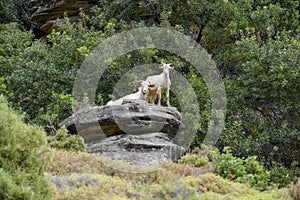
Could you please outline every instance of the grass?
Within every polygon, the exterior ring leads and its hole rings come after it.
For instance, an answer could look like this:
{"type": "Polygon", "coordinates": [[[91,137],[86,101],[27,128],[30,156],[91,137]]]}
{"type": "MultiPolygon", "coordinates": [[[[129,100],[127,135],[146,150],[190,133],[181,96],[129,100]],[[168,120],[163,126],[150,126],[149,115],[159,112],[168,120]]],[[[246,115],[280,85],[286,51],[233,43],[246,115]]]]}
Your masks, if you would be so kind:
{"type": "Polygon", "coordinates": [[[55,198],[63,200],[74,199],[108,199],[112,200],[117,199],[179,199],[242,199],[287,200],[292,199],[288,194],[288,189],[273,189],[268,191],[262,192],[256,190],[247,185],[233,182],[229,180],[226,180],[213,173],[213,168],[210,163],[201,167],[196,167],[186,163],[179,164],[177,163],[161,163],[160,167],[153,168],[149,168],[133,166],[121,161],[115,161],[108,158],[96,156],[86,153],[67,152],[55,150],[50,153],[51,161],[51,167],[47,175],[55,189],[55,198]]]}

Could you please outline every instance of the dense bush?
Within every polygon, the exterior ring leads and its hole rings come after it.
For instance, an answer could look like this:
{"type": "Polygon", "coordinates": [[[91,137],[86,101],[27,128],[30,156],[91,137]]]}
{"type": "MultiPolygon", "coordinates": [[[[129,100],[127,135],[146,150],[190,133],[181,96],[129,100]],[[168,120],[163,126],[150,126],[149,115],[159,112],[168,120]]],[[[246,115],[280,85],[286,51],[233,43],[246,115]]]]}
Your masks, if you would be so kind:
{"type": "Polygon", "coordinates": [[[74,151],[76,152],[79,151],[85,152],[86,150],[85,144],[84,143],[83,138],[77,135],[72,135],[68,134],[68,130],[63,127],[64,128],[61,128],[53,135],[48,136],[48,145],[51,147],[59,150],[74,151]]]}
{"type": "Polygon", "coordinates": [[[76,27],[65,21],[66,30],[63,32],[54,32],[48,36],[48,40],[54,44],[49,46],[38,41],[33,40],[33,35],[29,32],[23,32],[18,24],[6,24],[0,25],[0,38],[1,42],[0,59],[1,66],[0,75],[3,86],[7,92],[8,99],[12,104],[14,108],[19,109],[24,113],[26,122],[35,123],[43,126],[48,129],[56,128],[58,123],[71,114],[72,108],[72,96],[73,82],[76,76],[77,71],[85,57],[86,51],[96,46],[102,37],[101,35],[91,30],[87,30],[83,25],[77,24],[76,27]]]}
{"type": "Polygon", "coordinates": [[[225,178],[236,181],[242,183],[247,183],[253,187],[259,190],[265,190],[270,183],[270,172],[266,171],[262,165],[257,161],[256,162],[256,157],[249,157],[244,159],[235,157],[233,156],[229,147],[224,148],[222,155],[216,152],[212,152],[212,156],[215,164],[215,169],[218,174],[225,178]]]}
{"type": "Polygon", "coordinates": [[[200,167],[204,166],[208,164],[208,160],[204,159],[205,158],[200,158],[200,157],[194,154],[188,154],[184,156],[179,159],[178,162],[179,163],[183,164],[184,163],[189,164],[196,167],[200,167]]]}
{"type": "Polygon", "coordinates": [[[48,183],[44,176],[44,172],[47,170],[48,158],[46,153],[48,148],[46,146],[46,135],[44,131],[38,128],[27,125],[23,123],[21,118],[10,108],[8,106],[6,101],[3,96],[0,95],[0,160],[0,199],[46,199],[51,197],[48,183]]]}
{"type": "MultiPolygon", "coordinates": [[[[298,142],[300,125],[299,120],[300,112],[297,97],[299,90],[296,83],[300,81],[299,68],[299,49],[300,41],[283,33],[274,39],[270,38],[264,45],[258,48],[260,41],[257,37],[245,38],[236,44],[237,51],[231,54],[230,59],[235,60],[235,74],[230,77],[226,78],[226,83],[228,99],[228,107],[227,119],[224,131],[218,143],[219,148],[230,146],[234,155],[241,157],[251,155],[258,155],[258,160],[264,164],[271,171],[275,168],[274,161],[281,164],[291,170],[281,170],[283,173],[280,179],[286,184],[291,181],[291,177],[295,177],[299,176],[299,156],[300,150],[298,142]]],[[[278,178],[281,173],[277,173],[278,178]]]]}
{"type": "Polygon", "coordinates": [[[29,17],[27,12],[26,14],[26,4],[24,0],[6,0],[0,2],[0,23],[15,22],[25,23],[26,26],[29,21],[29,17]]]}

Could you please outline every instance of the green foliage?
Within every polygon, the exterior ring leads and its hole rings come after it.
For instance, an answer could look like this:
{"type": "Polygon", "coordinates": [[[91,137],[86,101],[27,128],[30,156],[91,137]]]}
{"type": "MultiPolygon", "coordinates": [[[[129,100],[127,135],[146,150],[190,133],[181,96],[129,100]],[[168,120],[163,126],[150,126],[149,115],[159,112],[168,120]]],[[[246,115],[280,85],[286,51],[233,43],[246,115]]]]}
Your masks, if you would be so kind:
{"type": "Polygon", "coordinates": [[[43,176],[45,171],[47,170],[48,163],[47,154],[48,149],[46,146],[46,137],[45,132],[40,129],[24,124],[21,119],[12,109],[8,107],[7,103],[3,96],[0,96],[0,133],[1,137],[0,142],[0,198],[3,199],[43,199],[51,197],[48,183],[43,176]]]}
{"type": "Polygon", "coordinates": [[[237,199],[259,199],[274,200],[276,199],[287,200],[291,199],[285,191],[276,189],[266,192],[260,192],[244,184],[238,183],[225,179],[215,174],[199,171],[199,167],[194,167],[185,164],[171,163],[171,165],[162,165],[161,169],[147,173],[136,173],[138,170],[131,173],[109,167],[113,162],[125,167],[124,162],[114,160],[101,156],[101,157],[90,154],[78,152],[54,151],[51,154],[51,168],[48,177],[56,188],[57,199],[85,199],[89,198],[98,199],[106,199],[108,194],[111,199],[185,199],[237,199]],[[190,170],[198,173],[187,173],[190,170]]]}
{"type": "Polygon", "coordinates": [[[8,99],[12,104],[14,108],[19,109],[25,114],[25,121],[42,125],[48,129],[56,128],[58,123],[70,115],[72,107],[72,90],[77,71],[83,61],[90,50],[98,44],[103,36],[92,30],[88,30],[83,24],[72,25],[66,20],[60,25],[66,28],[64,32],[59,32],[55,31],[48,36],[48,40],[54,45],[49,46],[38,41],[33,41],[33,35],[28,32],[23,32],[17,24],[10,24],[0,25],[1,48],[0,53],[0,61],[1,65],[0,76],[4,78],[2,82],[6,87],[8,99]]]}
{"type": "Polygon", "coordinates": [[[184,163],[189,164],[195,167],[199,167],[206,166],[208,164],[208,160],[204,158],[200,158],[200,157],[194,154],[188,154],[182,157],[178,160],[178,163],[182,164],[184,163]]]}
{"type": "Polygon", "coordinates": [[[86,149],[83,138],[77,135],[72,135],[68,134],[68,130],[67,129],[63,127],[64,128],[60,128],[54,135],[48,136],[48,145],[52,148],[59,149],[57,150],[75,151],[75,152],[80,151],[85,152],[86,150],[86,149]]]}
{"type": "MultiPolygon", "coordinates": [[[[270,177],[271,183],[278,185],[279,188],[284,187],[290,183],[299,176],[299,172],[298,168],[294,168],[292,165],[289,169],[282,164],[273,161],[271,166],[269,167],[268,167],[270,171],[270,177]]],[[[297,164],[296,162],[295,164],[297,164]]]]}
{"type": "MultiPolygon", "coordinates": [[[[291,170],[290,172],[282,174],[281,180],[285,180],[285,184],[291,181],[291,177],[299,176],[294,171],[299,171],[299,147],[298,140],[300,123],[298,119],[300,113],[298,99],[299,87],[297,87],[300,77],[298,68],[299,64],[299,46],[299,41],[283,33],[274,39],[270,38],[264,45],[260,47],[260,40],[255,36],[245,38],[236,43],[237,52],[231,54],[230,59],[235,60],[234,68],[235,74],[226,79],[228,102],[228,116],[225,129],[218,144],[220,148],[227,146],[231,146],[234,155],[240,157],[251,155],[258,155],[258,158],[271,172],[273,167],[272,160],[280,163],[291,170]]],[[[277,177],[281,173],[277,173],[277,177]]]]}
{"type": "Polygon", "coordinates": [[[6,23],[19,21],[20,22],[28,22],[29,20],[29,18],[24,9],[25,4],[24,6],[25,1],[23,0],[5,0],[0,2],[0,23],[6,23]]]}
{"type": "Polygon", "coordinates": [[[210,200],[219,199],[236,199],[234,200],[243,199],[247,200],[258,199],[267,199],[271,200],[279,199],[283,200],[287,199],[291,199],[286,193],[285,191],[281,191],[279,190],[266,193],[267,192],[260,192],[244,184],[234,182],[224,179],[221,177],[211,173],[200,175],[196,177],[190,176],[186,177],[181,180],[181,183],[186,186],[189,186],[196,189],[197,192],[201,193],[200,199],[206,199],[210,200]]]}
{"type": "Polygon", "coordinates": [[[5,94],[3,95],[7,94],[6,88],[8,87],[3,83],[5,79],[1,77],[0,78],[0,94],[5,94]]]}
{"type": "Polygon", "coordinates": [[[215,164],[215,168],[216,172],[222,176],[222,177],[242,183],[247,183],[253,187],[259,190],[265,190],[270,183],[270,172],[266,171],[262,165],[257,161],[255,156],[249,157],[245,159],[239,158],[233,156],[229,147],[223,149],[224,153],[220,154],[214,152],[213,154],[215,164]]]}

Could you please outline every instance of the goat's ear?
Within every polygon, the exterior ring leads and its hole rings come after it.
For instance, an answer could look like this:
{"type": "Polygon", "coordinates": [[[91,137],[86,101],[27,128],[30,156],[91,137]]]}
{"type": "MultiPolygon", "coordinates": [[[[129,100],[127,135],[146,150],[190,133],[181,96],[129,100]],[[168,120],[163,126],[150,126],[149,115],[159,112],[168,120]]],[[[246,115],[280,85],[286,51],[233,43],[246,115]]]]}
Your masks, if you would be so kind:
{"type": "Polygon", "coordinates": [[[170,64],[168,64],[171,70],[174,70],[174,66],[171,62],[170,64]]]}
{"type": "Polygon", "coordinates": [[[139,87],[140,87],[143,81],[144,80],[139,80],[137,81],[136,82],[136,86],[139,87]]]}

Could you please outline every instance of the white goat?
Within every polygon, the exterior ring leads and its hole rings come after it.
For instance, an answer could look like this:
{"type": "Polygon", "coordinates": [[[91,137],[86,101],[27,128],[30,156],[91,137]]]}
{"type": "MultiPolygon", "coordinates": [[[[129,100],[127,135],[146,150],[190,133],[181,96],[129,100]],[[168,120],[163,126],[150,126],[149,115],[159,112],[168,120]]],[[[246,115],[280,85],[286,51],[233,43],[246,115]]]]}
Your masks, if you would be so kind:
{"type": "Polygon", "coordinates": [[[142,81],[137,81],[138,87],[139,87],[137,92],[135,93],[129,94],[121,98],[114,101],[110,101],[105,105],[121,105],[125,99],[137,99],[146,100],[148,97],[149,87],[149,83],[145,81],[141,80],[142,81]]]}
{"type": "Polygon", "coordinates": [[[149,88],[149,92],[148,97],[146,101],[150,101],[150,103],[154,104],[154,102],[157,96],[158,96],[158,101],[157,105],[161,106],[161,95],[162,91],[165,91],[166,93],[166,103],[168,107],[170,107],[169,94],[169,93],[171,82],[169,75],[170,70],[174,70],[174,68],[172,65],[172,63],[168,64],[162,63],[162,66],[158,67],[163,70],[163,73],[162,73],[158,75],[150,76],[146,79],[146,82],[150,83],[149,88]]]}

